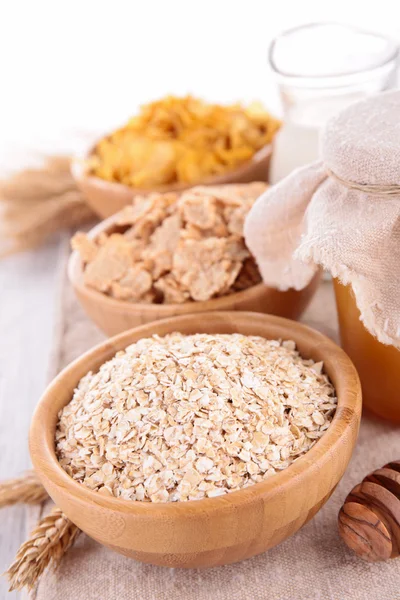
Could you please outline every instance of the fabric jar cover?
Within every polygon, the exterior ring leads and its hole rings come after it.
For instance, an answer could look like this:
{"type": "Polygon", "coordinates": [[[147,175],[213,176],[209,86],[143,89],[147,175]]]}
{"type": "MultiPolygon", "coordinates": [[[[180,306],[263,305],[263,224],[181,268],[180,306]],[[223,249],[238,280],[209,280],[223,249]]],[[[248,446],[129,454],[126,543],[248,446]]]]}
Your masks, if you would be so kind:
{"type": "Polygon", "coordinates": [[[283,291],[289,288],[301,289],[307,285],[320,265],[344,284],[352,286],[363,323],[367,330],[381,342],[400,348],[400,90],[376,95],[351,105],[330,120],[322,133],[321,144],[321,160],[308,166],[298,169],[276,185],[270,188],[258,199],[248,216],[245,225],[245,239],[259,266],[264,282],[283,291]]]}

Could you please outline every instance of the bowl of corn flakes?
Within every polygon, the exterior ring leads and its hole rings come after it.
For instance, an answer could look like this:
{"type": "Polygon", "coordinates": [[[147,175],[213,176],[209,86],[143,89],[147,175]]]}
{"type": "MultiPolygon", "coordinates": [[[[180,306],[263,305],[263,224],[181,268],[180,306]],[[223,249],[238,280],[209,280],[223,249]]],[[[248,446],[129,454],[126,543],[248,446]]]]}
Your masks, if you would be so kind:
{"type": "Polygon", "coordinates": [[[153,193],[145,196],[137,196],[123,210],[100,223],[88,233],[79,232],[72,239],[73,252],[69,264],[69,278],[83,307],[94,322],[108,335],[114,335],[141,324],[172,316],[219,310],[243,310],[268,313],[297,319],[311,299],[318,283],[318,276],[303,290],[278,291],[263,284],[256,262],[244,242],[243,233],[244,220],[255,200],[268,186],[262,182],[253,182],[248,184],[228,184],[217,186],[199,186],[180,192],[153,193]]]}
{"type": "Polygon", "coordinates": [[[227,183],[245,183],[253,181],[266,181],[271,151],[271,142],[280,125],[279,121],[273,117],[257,102],[247,106],[210,104],[190,96],[179,98],[170,96],[141,107],[138,115],[130,119],[125,125],[102,138],[82,157],[73,162],[72,173],[88,204],[103,219],[117,212],[130,203],[134,195],[155,192],[182,191],[195,185],[217,185],[227,183]]]}

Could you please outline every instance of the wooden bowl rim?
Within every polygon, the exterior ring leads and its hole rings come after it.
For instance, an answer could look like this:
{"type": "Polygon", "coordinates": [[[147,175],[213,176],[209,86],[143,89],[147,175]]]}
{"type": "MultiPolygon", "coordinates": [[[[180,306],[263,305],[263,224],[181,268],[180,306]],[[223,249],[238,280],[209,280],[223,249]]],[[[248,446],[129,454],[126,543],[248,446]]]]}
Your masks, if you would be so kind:
{"type": "MultiPolygon", "coordinates": [[[[317,467],[321,468],[328,462],[335,447],[340,444],[343,437],[350,439],[352,430],[358,429],[361,411],[361,388],[357,371],[346,353],[331,340],[321,333],[300,323],[276,316],[250,312],[230,311],[204,314],[204,323],[212,320],[222,327],[239,316],[247,322],[258,323],[267,327],[272,339],[292,339],[297,343],[311,343],[310,357],[318,351],[329,358],[328,376],[337,378],[335,386],[338,402],[337,408],[331,424],[325,433],[311,449],[287,468],[262,482],[218,497],[185,502],[157,503],[133,501],[103,496],[72,479],[62,468],[57,460],[54,448],[54,431],[48,432],[43,417],[54,412],[53,394],[59,385],[70,376],[80,363],[95,362],[96,356],[101,356],[108,347],[108,361],[115,353],[115,347],[124,348],[132,342],[132,338],[150,336],[155,327],[164,329],[163,336],[168,332],[179,331],[181,326],[192,324],[193,315],[175,316],[131,329],[95,346],[68,365],[51,383],[40,400],[33,415],[29,435],[29,443],[32,461],[40,477],[45,470],[44,477],[68,494],[99,507],[123,513],[128,512],[140,517],[155,518],[189,518],[203,511],[217,515],[223,513],[228,506],[235,507],[252,504],[260,497],[272,496],[276,490],[282,497],[297,488],[307,476],[307,472],[317,467]]],[[[83,373],[73,384],[77,384],[83,373]]],[[[263,329],[262,335],[267,336],[263,329]]]]}
{"type": "Polygon", "coordinates": [[[179,183],[171,184],[150,188],[141,188],[131,187],[121,183],[113,182],[108,181],[99,177],[87,174],[85,162],[93,152],[95,147],[100,140],[108,136],[104,136],[90,145],[89,149],[72,158],[71,165],[71,173],[74,179],[78,182],[86,181],[91,185],[104,191],[108,190],[116,194],[131,195],[132,199],[136,195],[147,195],[151,193],[160,193],[182,191],[199,186],[208,186],[224,184],[229,184],[232,178],[236,179],[243,176],[256,165],[257,165],[272,155],[272,143],[266,145],[261,148],[248,160],[235,169],[222,174],[210,177],[196,183],[179,183]]]}
{"type": "MultiPolygon", "coordinates": [[[[130,302],[126,300],[117,299],[107,295],[86,285],[83,281],[83,263],[77,251],[73,251],[68,262],[68,277],[73,287],[81,294],[89,298],[94,302],[102,304],[111,309],[117,309],[121,311],[135,314],[139,311],[144,314],[155,313],[170,316],[171,311],[186,313],[186,312],[195,313],[211,310],[223,310],[227,308],[231,308],[236,302],[255,298],[270,288],[261,282],[243,290],[205,301],[196,301],[186,302],[179,304],[154,304],[156,303],[147,304],[130,302]]],[[[87,235],[92,239],[96,238],[100,233],[109,231],[116,223],[119,212],[102,221],[90,230],[87,235]]]]}

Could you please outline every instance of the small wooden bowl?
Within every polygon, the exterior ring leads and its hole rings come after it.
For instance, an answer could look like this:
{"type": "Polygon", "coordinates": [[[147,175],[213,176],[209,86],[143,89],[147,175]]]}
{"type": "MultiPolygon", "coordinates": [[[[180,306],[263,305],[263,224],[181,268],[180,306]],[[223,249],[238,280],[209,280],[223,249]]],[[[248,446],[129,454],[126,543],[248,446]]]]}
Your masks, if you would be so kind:
{"type": "MultiPolygon", "coordinates": [[[[114,214],[131,203],[134,196],[158,192],[182,191],[194,186],[185,184],[174,184],[151,189],[144,189],[132,188],[122,184],[106,181],[100,178],[88,175],[85,170],[85,158],[73,160],[71,167],[72,174],[87,203],[100,218],[104,219],[114,214]]],[[[252,159],[248,161],[235,170],[200,182],[198,185],[217,185],[229,183],[247,183],[255,181],[267,181],[269,164],[272,150],[272,145],[267,145],[255,154],[252,159]]],[[[86,157],[90,155],[93,150],[89,150],[86,157]]]]}
{"type": "Polygon", "coordinates": [[[361,392],[357,372],[347,355],[330,340],[320,333],[296,322],[276,317],[246,312],[220,312],[194,317],[189,315],[167,319],[126,332],[95,347],[68,366],[51,384],[40,401],[34,414],[30,431],[30,453],[36,471],[52,499],[78,527],[102,544],[118,552],[146,563],[171,567],[210,567],[239,561],[261,553],[286,539],[311,519],[327,500],[344,473],[356,442],[361,412],[361,392]],[[70,400],[79,379],[89,371],[95,371],[118,351],[141,338],[157,334],[162,335],[175,331],[186,333],[239,333],[275,339],[291,339],[295,341],[302,356],[324,362],[325,369],[336,388],[338,407],[331,425],[325,434],[310,451],[285,470],[260,483],[223,496],[196,501],[159,504],[124,500],[102,496],[71,479],[58,463],[54,449],[55,430],[59,412],[70,400]]]}
{"type": "MultiPolygon", "coordinates": [[[[83,275],[83,264],[78,253],[74,251],[69,259],[68,270],[69,279],[81,304],[89,317],[95,322],[97,326],[109,336],[116,335],[131,328],[160,319],[180,315],[222,310],[242,310],[274,314],[288,318],[297,319],[307,307],[317,288],[320,278],[319,272],[307,287],[300,291],[290,290],[283,292],[268,287],[261,283],[245,290],[207,301],[178,304],[141,304],[115,299],[85,285],[83,275]]],[[[92,229],[88,235],[92,238],[96,238],[100,233],[105,232],[109,234],[118,229],[116,225],[116,216],[111,216],[92,229]]]]}

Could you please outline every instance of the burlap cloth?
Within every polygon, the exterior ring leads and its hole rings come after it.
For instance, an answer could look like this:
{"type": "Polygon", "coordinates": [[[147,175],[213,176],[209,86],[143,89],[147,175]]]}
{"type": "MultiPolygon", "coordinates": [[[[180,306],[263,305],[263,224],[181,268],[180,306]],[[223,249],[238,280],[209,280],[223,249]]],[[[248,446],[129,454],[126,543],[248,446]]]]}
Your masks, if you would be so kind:
{"type": "Polygon", "coordinates": [[[245,226],[245,236],[247,245],[256,259],[266,284],[283,290],[289,288],[302,289],[307,285],[320,265],[344,283],[352,286],[363,323],[370,333],[383,343],[400,347],[400,135],[400,90],[374,96],[350,106],[331,119],[322,133],[321,142],[321,161],[299,169],[265,192],[256,202],[249,214],[245,226]]]}
{"type": "MultiPolygon", "coordinates": [[[[83,535],[67,554],[58,570],[43,577],[34,595],[35,600],[293,600],[400,600],[400,559],[374,564],[365,563],[352,554],[340,540],[337,529],[337,513],[345,497],[352,487],[370,471],[393,459],[400,459],[399,430],[388,424],[364,418],[357,447],[348,470],[330,500],[314,518],[295,535],[279,546],[262,555],[238,564],[206,570],[187,570],[163,568],[142,564],[114,553],[83,535]]],[[[87,349],[102,340],[103,336],[84,315],[65,278],[60,295],[58,326],[52,360],[52,375],[87,349]]],[[[331,282],[324,282],[302,320],[335,339],[337,335],[336,316],[331,282]]],[[[37,519],[37,512],[31,509],[31,518],[37,519]]]]}

